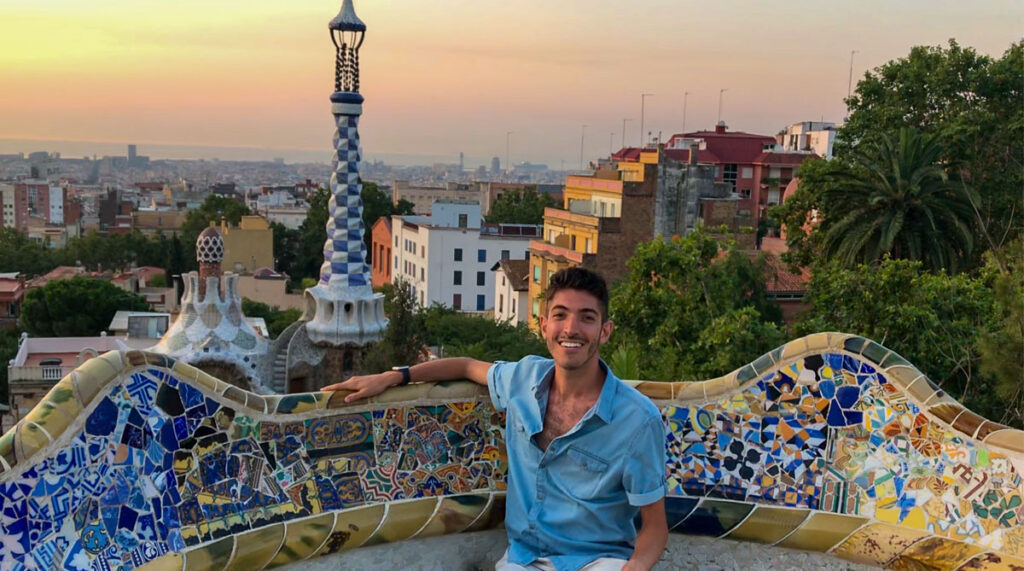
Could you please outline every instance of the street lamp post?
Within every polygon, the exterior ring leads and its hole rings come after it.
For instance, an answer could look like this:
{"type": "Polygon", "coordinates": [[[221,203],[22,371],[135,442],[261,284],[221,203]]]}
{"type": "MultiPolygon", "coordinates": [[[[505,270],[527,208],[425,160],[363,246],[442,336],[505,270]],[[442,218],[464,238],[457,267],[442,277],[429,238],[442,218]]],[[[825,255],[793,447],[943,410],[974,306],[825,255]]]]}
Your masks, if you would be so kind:
{"type": "Polygon", "coordinates": [[[720,90],[719,98],[718,115],[718,122],[721,123],[722,110],[723,96],[724,92],[730,88],[724,88],[720,90]]]}
{"type": "Polygon", "coordinates": [[[627,122],[633,120],[631,119],[624,118],[622,121],[623,125],[621,134],[622,138],[622,145],[621,143],[622,148],[625,148],[625,140],[626,124],[627,122]]]}
{"type": "Polygon", "coordinates": [[[510,173],[510,138],[513,133],[512,131],[506,131],[506,158],[505,169],[506,173],[510,173]]]}
{"type": "Polygon", "coordinates": [[[682,126],[682,133],[685,134],[686,130],[685,128],[686,124],[687,105],[687,101],[689,92],[684,92],[684,98],[682,126]]]}
{"type": "Polygon", "coordinates": [[[584,148],[585,134],[587,125],[585,123],[582,127],[581,133],[580,154],[580,171],[584,170],[583,169],[584,148]]]}
{"type": "Polygon", "coordinates": [[[645,101],[646,97],[652,96],[655,94],[645,93],[641,93],[641,108],[640,131],[640,148],[644,148],[644,133],[645,111],[645,101]]]}

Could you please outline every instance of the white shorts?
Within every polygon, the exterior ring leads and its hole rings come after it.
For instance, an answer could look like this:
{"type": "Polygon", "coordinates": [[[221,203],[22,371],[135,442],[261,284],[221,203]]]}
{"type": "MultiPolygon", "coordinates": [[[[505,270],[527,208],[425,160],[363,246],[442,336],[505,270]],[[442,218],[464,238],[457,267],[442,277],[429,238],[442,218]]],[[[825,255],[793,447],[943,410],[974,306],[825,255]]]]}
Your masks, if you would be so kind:
{"type": "MultiPolygon", "coordinates": [[[[523,566],[508,562],[508,550],[495,565],[495,571],[555,571],[555,568],[549,559],[541,558],[526,566],[523,566]]],[[[605,557],[596,560],[583,567],[580,571],[620,571],[627,562],[627,560],[605,557]]]]}

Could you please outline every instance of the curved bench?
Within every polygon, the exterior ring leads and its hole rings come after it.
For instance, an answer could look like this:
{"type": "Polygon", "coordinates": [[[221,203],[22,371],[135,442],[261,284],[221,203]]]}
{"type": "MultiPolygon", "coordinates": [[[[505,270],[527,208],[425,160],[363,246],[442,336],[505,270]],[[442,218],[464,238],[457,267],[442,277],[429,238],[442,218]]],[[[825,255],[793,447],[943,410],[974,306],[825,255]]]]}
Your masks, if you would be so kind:
{"type": "MultiPolygon", "coordinates": [[[[0,439],[0,569],[66,568],[259,569],[381,543],[494,528],[503,520],[505,463],[502,416],[493,412],[484,387],[462,382],[398,387],[359,405],[345,405],[341,392],[267,396],[248,393],[162,355],[131,351],[109,353],[85,363],[59,382],[36,408],[0,439]]],[[[825,332],[792,341],[727,376],[703,382],[631,382],[661,408],[667,429],[669,496],[666,503],[671,531],[830,554],[848,561],[893,568],[1006,569],[1024,566],[1024,433],[984,419],[960,406],[905,360],[868,339],[825,332]]]]}

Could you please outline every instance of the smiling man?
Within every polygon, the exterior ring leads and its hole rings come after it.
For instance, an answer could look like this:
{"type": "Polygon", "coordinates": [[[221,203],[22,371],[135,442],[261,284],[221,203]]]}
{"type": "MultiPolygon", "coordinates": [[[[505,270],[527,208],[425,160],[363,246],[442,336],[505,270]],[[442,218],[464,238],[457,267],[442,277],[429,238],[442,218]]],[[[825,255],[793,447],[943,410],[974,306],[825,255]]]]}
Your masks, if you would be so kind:
{"type": "Polygon", "coordinates": [[[509,461],[506,524],[510,547],[496,566],[496,570],[564,570],[650,569],[659,558],[668,539],[665,512],[665,432],[660,413],[650,400],[619,380],[599,357],[600,346],[607,341],[614,327],[608,317],[608,289],[601,276],[581,268],[572,268],[553,274],[546,292],[547,314],[541,317],[541,331],[553,359],[530,356],[516,362],[488,363],[466,358],[442,359],[375,375],[354,377],[323,390],[352,390],[346,402],[375,395],[394,385],[465,378],[487,386],[495,409],[506,411],[506,443],[509,461]],[[633,522],[640,513],[640,530],[633,522]]]}

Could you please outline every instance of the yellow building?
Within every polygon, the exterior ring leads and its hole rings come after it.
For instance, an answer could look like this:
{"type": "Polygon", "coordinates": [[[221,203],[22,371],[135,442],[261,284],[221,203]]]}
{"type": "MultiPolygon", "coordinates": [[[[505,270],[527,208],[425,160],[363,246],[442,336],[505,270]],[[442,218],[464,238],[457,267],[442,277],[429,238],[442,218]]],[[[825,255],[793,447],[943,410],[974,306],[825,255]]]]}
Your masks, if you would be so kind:
{"type": "Polygon", "coordinates": [[[657,180],[657,151],[641,153],[641,162],[620,162],[617,168],[596,170],[591,176],[567,175],[563,197],[563,209],[545,208],[543,239],[531,241],[529,290],[530,308],[529,326],[535,330],[539,328],[538,317],[546,312],[546,303],[542,298],[550,277],[556,272],[567,267],[584,266],[600,274],[611,284],[625,272],[625,262],[632,254],[638,242],[652,239],[654,196],[657,180]]]}
{"type": "Polygon", "coordinates": [[[225,220],[221,221],[221,232],[224,242],[225,250],[222,266],[223,270],[239,273],[251,273],[260,268],[275,268],[273,253],[273,233],[267,220],[261,216],[255,215],[242,217],[238,226],[229,227],[225,220]]]}

